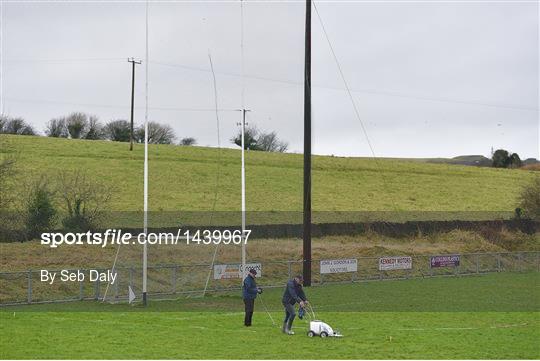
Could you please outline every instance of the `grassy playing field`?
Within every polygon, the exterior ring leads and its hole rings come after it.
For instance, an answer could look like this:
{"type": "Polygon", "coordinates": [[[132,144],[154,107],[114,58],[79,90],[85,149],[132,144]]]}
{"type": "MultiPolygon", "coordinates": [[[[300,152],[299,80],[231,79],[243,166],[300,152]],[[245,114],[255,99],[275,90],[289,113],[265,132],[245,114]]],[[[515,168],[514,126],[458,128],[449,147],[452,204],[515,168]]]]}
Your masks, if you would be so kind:
{"type": "Polygon", "coordinates": [[[2,359],[39,358],[111,358],[115,359],[138,358],[202,358],[327,359],[377,358],[494,359],[539,359],[540,307],[539,273],[504,273],[477,276],[374,282],[344,285],[329,285],[307,289],[307,295],[315,307],[317,316],[342,332],[345,337],[338,339],[310,339],[306,336],[307,324],[306,320],[295,320],[295,336],[284,336],[263,309],[265,304],[277,325],[281,322],[280,289],[268,289],[263,294],[264,305],[257,300],[253,328],[242,327],[241,300],[237,294],[219,295],[170,301],[151,301],[149,307],[103,304],[94,302],[10,307],[0,309],[0,355],[2,359]]]}
{"type": "MultiPolygon", "coordinates": [[[[391,159],[345,158],[316,155],[313,159],[313,209],[320,211],[492,211],[513,212],[517,204],[517,196],[522,186],[539,174],[532,171],[468,167],[391,159]]],[[[141,211],[142,205],[143,145],[136,145],[134,151],[130,152],[126,143],[0,135],[0,156],[16,153],[19,178],[14,187],[21,192],[25,181],[45,174],[52,182],[59,171],[81,169],[116,189],[109,209],[117,211],[141,211]]],[[[186,210],[205,211],[212,209],[218,167],[220,178],[216,210],[238,210],[240,203],[240,150],[160,145],[152,145],[149,149],[149,206],[152,211],[186,210]]],[[[298,211],[302,209],[302,155],[253,152],[246,153],[247,211],[298,211]]]]}

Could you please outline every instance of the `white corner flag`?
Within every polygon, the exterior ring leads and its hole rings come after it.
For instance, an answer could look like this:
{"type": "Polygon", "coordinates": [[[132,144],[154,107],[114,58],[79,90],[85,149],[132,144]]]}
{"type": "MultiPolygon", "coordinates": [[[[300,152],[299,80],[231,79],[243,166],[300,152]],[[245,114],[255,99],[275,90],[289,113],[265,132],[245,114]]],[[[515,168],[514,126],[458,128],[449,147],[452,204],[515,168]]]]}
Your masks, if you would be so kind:
{"type": "Polygon", "coordinates": [[[131,304],[136,297],[136,296],[131,287],[132,286],[128,286],[129,298],[129,304],[131,304]]]}

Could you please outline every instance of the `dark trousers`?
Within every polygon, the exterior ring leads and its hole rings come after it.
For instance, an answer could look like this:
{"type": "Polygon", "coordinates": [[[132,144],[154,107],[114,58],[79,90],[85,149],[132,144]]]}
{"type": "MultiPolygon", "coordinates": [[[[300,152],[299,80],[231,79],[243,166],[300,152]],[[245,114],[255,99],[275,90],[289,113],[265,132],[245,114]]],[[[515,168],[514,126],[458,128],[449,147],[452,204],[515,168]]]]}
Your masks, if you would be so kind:
{"type": "Polygon", "coordinates": [[[244,299],[245,308],[245,312],[244,325],[247,326],[251,326],[252,322],[252,317],[254,310],[254,305],[255,299],[244,299]]]}
{"type": "Polygon", "coordinates": [[[295,318],[296,314],[294,306],[289,303],[283,303],[283,305],[285,309],[285,314],[284,325],[287,329],[291,330],[292,328],[292,324],[295,318]]]}

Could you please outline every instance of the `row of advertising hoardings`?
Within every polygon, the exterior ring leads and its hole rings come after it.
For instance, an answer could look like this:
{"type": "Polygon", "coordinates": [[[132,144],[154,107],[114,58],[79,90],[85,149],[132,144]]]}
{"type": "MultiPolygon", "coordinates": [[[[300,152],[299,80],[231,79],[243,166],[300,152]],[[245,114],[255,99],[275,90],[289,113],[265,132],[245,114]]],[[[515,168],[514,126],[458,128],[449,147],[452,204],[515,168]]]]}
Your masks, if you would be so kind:
{"type": "MultiPolygon", "coordinates": [[[[366,280],[450,275],[493,272],[521,272],[540,271],[540,252],[505,252],[501,253],[473,253],[469,254],[393,256],[314,260],[312,266],[312,283],[336,282],[352,282],[366,280]]],[[[92,282],[88,280],[66,284],[62,282],[51,284],[40,280],[40,271],[32,270],[16,272],[0,272],[0,288],[10,292],[0,292],[0,305],[26,303],[91,299],[100,300],[106,295],[107,299],[127,299],[129,287],[137,294],[142,291],[142,267],[138,266],[117,267],[117,279],[112,285],[105,282],[92,282]]],[[[217,262],[221,264],[187,264],[153,265],[148,267],[148,289],[155,295],[201,292],[205,289],[218,291],[237,288],[242,284],[239,279],[242,273],[241,264],[235,263],[217,262]]],[[[300,259],[268,262],[252,261],[246,265],[248,269],[255,268],[259,277],[257,283],[264,287],[282,287],[287,279],[302,272],[303,264],[300,259]]]]}
{"type": "MultiPolygon", "coordinates": [[[[319,264],[319,270],[320,274],[354,273],[358,272],[358,259],[334,259],[330,260],[321,260],[319,264]]],[[[413,269],[413,257],[409,256],[386,256],[378,258],[378,271],[409,270],[413,269]]],[[[240,279],[243,273],[241,264],[218,264],[213,267],[214,280],[240,279]]],[[[429,267],[431,268],[458,267],[460,265],[461,255],[439,255],[437,256],[430,256],[429,267]]],[[[247,270],[254,269],[257,271],[256,277],[262,277],[262,263],[249,263],[245,265],[247,270]]]]}
{"type": "MultiPolygon", "coordinates": [[[[358,266],[358,259],[336,259],[334,260],[320,260],[320,273],[325,274],[357,272],[358,266]]],[[[378,258],[378,271],[404,270],[411,270],[413,267],[413,258],[410,256],[386,256],[378,258]]],[[[441,255],[439,256],[430,256],[430,260],[429,264],[430,268],[459,267],[461,255],[441,255]]]]}
{"type": "MultiPolygon", "coordinates": [[[[320,274],[326,274],[357,272],[358,268],[358,259],[335,259],[333,260],[320,260],[320,274]]],[[[409,270],[413,269],[413,257],[409,256],[386,256],[378,258],[378,271],[404,270],[409,270]]],[[[460,264],[461,255],[441,255],[439,256],[430,256],[430,260],[429,264],[430,268],[458,267],[460,264]]]]}

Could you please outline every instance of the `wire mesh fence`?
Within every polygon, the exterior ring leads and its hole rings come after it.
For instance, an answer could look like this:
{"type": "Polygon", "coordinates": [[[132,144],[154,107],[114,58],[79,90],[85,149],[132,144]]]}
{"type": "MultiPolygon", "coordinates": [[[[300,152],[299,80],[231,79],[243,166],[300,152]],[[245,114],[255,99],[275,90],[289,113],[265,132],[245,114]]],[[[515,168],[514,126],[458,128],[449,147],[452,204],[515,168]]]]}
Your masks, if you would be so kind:
{"type": "MultiPolygon", "coordinates": [[[[320,260],[312,260],[312,283],[320,285],[335,283],[346,283],[379,280],[453,276],[499,272],[540,272],[540,252],[509,252],[507,253],[477,253],[446,255],[458,258],[458,262],[441,266],[432,264],[433,257],[445,257],[445,255],[421,255],[403,256],[410,257],[410,266],[406,269],[383,270],[380,266],[381,256],[356,258],[357,269],[351,272],[333,273],[322,273],[320,260]]],[[[122,301],[128,298],[130,287],[137,296],[142,292],[142,269],[139,265],[132,267],[119,267],[110,271],[115,275],[115,282],[89,279],[90,269],[47,270],[51,272],[64,273],[71,276],[70,281],[62,282],[57,280],[53,282],[41,280],[41,270],[30,270],[22,272],[0,272],[0,305],[24,304],[86,300],[122,301]]],[[[180,295],[201,295],[205,289],[211,293],[241,289],[241,282],[240,278],[216,279],[213,267],[209,264],[173,264],[148,266],[148,294],[157,297],[180,295]]],[[[287,280],[302,272],[302,261],[295,260],[275,261],[251,261],[251,263],[261,263],[261,277],[256,280],[261,287],[276,287],[284,285],[287,280]]],[[[94,274],[107,273],[107,269],[93,269],[94,274]]]]}

